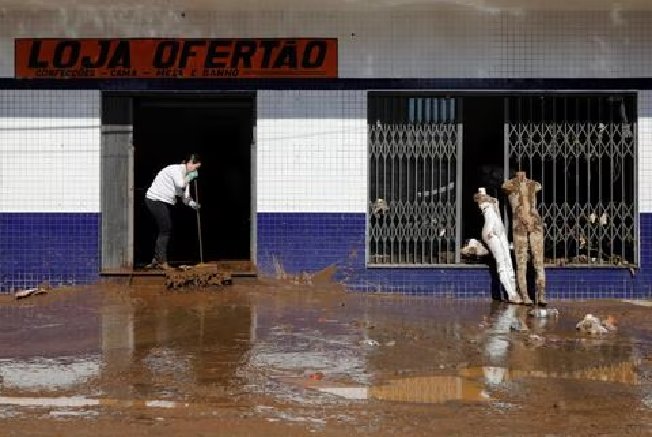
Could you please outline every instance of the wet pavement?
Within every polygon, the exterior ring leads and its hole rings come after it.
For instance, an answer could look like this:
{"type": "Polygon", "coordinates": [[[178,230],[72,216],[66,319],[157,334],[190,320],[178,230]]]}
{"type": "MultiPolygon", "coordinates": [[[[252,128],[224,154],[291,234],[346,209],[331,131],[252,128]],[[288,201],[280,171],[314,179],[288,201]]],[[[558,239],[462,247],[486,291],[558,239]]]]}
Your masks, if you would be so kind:
{"type": "Polygon", "coordinates": [[[327,284],[305,285],[244,279],[217,291],[168,292],[157,287],[155,279],[130,286],[113,283],[82,289],[60,290],[16,302],[5,295],[0,302],[0,419],[7,434],[180,435],[348,435],[352,434],[403,435],[646,434],[652,432],[652,322],[649,302],[602,301],[552,302],[560,316],[539,319],[528,316],[528,308],[492,302],[342,292],[337,286],[327,284]],[[587,313],[615,318],[619,330],[600,336],[579,334],[574,325],[587,313]]]}

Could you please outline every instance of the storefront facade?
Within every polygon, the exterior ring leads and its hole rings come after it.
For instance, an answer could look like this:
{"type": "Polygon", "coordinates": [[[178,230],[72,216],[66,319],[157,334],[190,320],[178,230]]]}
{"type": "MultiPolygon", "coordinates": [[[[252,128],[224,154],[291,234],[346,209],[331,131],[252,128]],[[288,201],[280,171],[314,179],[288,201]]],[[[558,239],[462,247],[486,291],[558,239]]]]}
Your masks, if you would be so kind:
{"type": "MultiPolygon", "coordinates": [[[[0,289],[5,292],[47,280],[57,285],[97,281],[100,272],[141,265],[150,255],[151,224],[142,209],[142,195],[157,166],[176,161],[180,153],[199,146],[207,161],[202,172],[203,229],[209,259],[251,259],[261,276],[295,275],[305,279],[326,269],[350,289],[468,297],[487,296],[496,283],[489,266],[460,255],[466,239],[480,237],[481,217],[471,197],[480,185],[500,198],[499,183],[520,168],[543,184],[538,209],[546,224],[545,250],[549,297],[647,297],[652,288],[652,252],[646,241],[652,229],[652,196],[647,183],[652,140],[649,43],[652,39],[652,9],[642,2],[599,2],[588,10],[559,1],[535,6],[519,1],[471,2],[455,6],[429,2],[378,6],[337,1],[326,10],[303,2],[226,4],[215,11],[198,2],[178,2],[179,10],[137,10],[121,4],[108,9],[89,0],[87,8],[23,10],[17,3],[0,13],[0,289]],[[183,69],[207,52],[216,39],[238,56],[236,72],[220,66],[220,55],[212,59],[215,68],[193,73],[183,69]],[[119,43],[166,42],[150,77],[129,70],[146,56],[119,43]],[[99,47],[83,64],[87,38],[99,47]],[[111,48],[101,63],[102,43],[111,48]],[[236,76],[250,67],[249,77],[236,76]],[[269,72],[275,65],[286,73],[269,72]]],[[[178,260],[188,260],[194,246],[177,245],[178,260]]],[[[195,236],[190,217],[180,216],[181,231],[195,236]]]]}

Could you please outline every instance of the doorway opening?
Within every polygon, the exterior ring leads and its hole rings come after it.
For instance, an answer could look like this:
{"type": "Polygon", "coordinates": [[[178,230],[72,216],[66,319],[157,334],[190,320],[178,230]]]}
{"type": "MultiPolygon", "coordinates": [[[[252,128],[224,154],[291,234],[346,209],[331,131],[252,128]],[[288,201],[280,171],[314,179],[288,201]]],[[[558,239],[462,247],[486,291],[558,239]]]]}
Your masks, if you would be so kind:
{"type": "Polygon", "coordinates": [[[484,219],[472,197],[479,187],[485,187],[487,194],[498,199],[501,203],[501,209],[505,199],[502,193],[501,186],[504,180],[504,98],[499,96],[482,96],[476,97],[464,97],[463,114],[463,166],[462,171],[463,177],[461,201],[462,205],[462,215],[461,228],[462,242],[471,238],[480,239],[484,219]]]}
{"type": "MultiPolygon", "coordinates": [[[[161,95],[134,98],[133,136],[134,150],[134,267],[141,267],[151,262],[156,234],[156,225],[144,202],[146,192],[157,173],[167,165],[179,163],[190,153],[199,153],[202,162],[197,183],[199,197],[203,256],[204,261],[231,260],[252,260],[251,240],[252,208],[251,154],[255,116],[254,111],[254,97],[250,95],[210,97],[161,95]]],[[[179,202],[173,209],[173,229],[168,252],[169,262],[174,265],[199,263],[200,259],[197,212],[179,202]]],[[[191,194],[196,197],[193,183],[191,194]]]]}

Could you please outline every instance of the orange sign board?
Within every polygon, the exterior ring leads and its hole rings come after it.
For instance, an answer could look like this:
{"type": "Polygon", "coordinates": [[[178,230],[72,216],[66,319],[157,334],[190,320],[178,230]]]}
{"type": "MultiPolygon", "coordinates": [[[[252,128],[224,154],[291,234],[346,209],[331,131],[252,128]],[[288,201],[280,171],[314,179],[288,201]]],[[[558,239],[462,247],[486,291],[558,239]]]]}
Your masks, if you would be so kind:
{"type": "Polygon", "coordinates": [[[336,78],[338,73],[337,39],[331,38],[217,39],[15,39],[15,78],[41,78],[51,79],[82,78],[105,79],[146,78],[198,78],[222,79],[231,78],[336,78]]]}

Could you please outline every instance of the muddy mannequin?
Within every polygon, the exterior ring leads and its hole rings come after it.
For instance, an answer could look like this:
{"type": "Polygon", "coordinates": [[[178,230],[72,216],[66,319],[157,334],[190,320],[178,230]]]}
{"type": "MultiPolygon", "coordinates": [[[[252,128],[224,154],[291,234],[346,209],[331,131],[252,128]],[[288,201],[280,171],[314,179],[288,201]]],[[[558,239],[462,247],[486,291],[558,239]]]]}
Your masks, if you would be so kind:
{"type": "Polygon", "coordinates": [[[489,248],[496,261],[497,271],[501,282],[508,296],[508,302],[518,304],[523,303],[516,291],[515,278],[506,233],[500,216],[498,200],[486,194],[485,188],[480,187],[474,196],[474,200],[478,205],[484,217],[484,225],[482,231],[482,239],[489,248]]]}
{"type": "Polygon", "coordinates": [[[532,303],[527,293],[527,281],[528,249],[531,250],[536,277],[535,286],[537,303],[542,306],[546,306],[545,293],[546,284],[543,257],[543,222],[537,211],[536,202],[537,192],[541,190],[541,184],[533,180],[528,179],[525,172],[519,171],[515,173],[515,177],[504,182],[502,187],[508,196],[512,211],[512,225],[514,249],[516,257],[518,290],[526,304],[532,303]]]}

